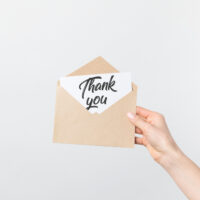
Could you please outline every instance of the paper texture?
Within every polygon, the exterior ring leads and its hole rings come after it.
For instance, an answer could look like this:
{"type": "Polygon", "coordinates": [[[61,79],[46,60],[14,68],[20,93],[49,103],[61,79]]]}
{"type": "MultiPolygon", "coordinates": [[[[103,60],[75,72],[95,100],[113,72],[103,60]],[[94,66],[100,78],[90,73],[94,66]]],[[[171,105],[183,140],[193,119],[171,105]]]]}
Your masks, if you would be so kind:
{"type": "Polygon", "coordinates": [[[85,108],[91,113],[101,113],[118,101],[127,94],[132,91],[131,78],[131,73],[107,73],[105,74],[98,74],[92,75],[76,76],[64,77],[60,78],[60,86],[62,87],[71,95],[85,108]]]}
{"type": "MultiPolygon", "coordinates": [[[[97,113],[92,114],[87,110],[62,87],[60,85],[60,81],[58,81],[56,93],[55,117],[54,128],[54,134],[53,141],[59,143],[91,145],[111,146],[116,147],[134,147],[134,134],[135,130],[133,126],[127,118],[127,112],[136,112],[136,101],[137,89],[136,85],[132,82],[132,91],[123,97],[103,112],[99,114],[97,113]]],[[[97,58],[67,76],[79,76],[93,74],[115,73],[119,72],[101,57],[97,57],[97,58]]]]}

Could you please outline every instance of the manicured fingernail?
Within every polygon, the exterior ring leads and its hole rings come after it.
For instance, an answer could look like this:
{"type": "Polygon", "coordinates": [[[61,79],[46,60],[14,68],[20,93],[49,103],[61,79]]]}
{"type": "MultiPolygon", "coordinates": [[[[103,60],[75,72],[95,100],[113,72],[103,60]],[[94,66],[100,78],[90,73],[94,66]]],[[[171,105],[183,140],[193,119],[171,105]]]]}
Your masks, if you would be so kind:
{"type": "Polygon", "coordinates": [[[127,115],[129,119],[134,119],[135,117],[135,115],[133,113],[129,112],[128,111],[127,115]]]}

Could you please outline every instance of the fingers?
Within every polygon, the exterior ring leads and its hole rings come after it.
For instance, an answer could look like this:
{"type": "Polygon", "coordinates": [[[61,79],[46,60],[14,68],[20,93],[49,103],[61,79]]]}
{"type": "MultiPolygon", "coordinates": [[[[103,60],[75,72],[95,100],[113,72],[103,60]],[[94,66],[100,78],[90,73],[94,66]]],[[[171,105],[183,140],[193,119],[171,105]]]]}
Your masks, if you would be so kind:
{"type": "Polygon", "coordinates": [[[147,118],[151,113],[152,115],[153,111],[151,111],[142,107],[138,106],[136,108],[136,114],[142,116],[140,117],[147,118]]]}
{"type": "Polygon", "coordinates": [[[140,128],[136,127],[135,128],[135,133],[139,134],[143,134],[142,130],[140,128]]]}
{"type": "Polygon", "coordinates": [[[135,144],[144,145],[143,142],[143,138],[139,137],[135,137],[135,144]]]}
{"type": "Polygon", "coordinates": [[[128,119],[129,117],[130,122],[140,129],[141,129],[141,130],[144,134],[151,126],[151,125],[139,116],[134,114],[130,112],[128,114],[127,112],[128,119]]]}

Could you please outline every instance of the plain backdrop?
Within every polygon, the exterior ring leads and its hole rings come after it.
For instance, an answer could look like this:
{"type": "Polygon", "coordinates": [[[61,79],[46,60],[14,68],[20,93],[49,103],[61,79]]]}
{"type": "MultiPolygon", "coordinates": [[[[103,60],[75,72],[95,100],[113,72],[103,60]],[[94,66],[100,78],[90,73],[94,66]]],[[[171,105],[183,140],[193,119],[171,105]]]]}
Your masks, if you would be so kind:
{"type": "Polygon", "coordinates": [[[199,125],[200,115],[200,37],[200,13],[200,4],[198,0],[168,0],[164,1],[152,0],[120,0],[83,0],[1,0],[0,5],[0,199],[5,200],[120,200],[153,200],[186,199],[167,173],[157,164],[153,161],[144,147],[138,146],[132,149],[74,145],[52,144],[56,82],[60,77],[69,73],[98,56],[102,56],[115,67],[122,72],[131,72],[133,81],[138,85],[138,105],[163,113],[165,116],[173,136],[184,152],[199,165],[200,161],[200,129],[199,125]]]}

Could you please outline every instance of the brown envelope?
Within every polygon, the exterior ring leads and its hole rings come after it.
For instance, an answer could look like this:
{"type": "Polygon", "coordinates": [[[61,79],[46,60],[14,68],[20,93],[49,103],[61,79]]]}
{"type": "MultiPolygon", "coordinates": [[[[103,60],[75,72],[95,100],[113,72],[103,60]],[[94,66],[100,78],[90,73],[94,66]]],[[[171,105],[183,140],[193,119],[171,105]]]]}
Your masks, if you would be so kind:
{"type": "MultiPolygon", "coordinates": [[[[58,80],[56,95],[55,118],[54,131],[54,135],[53,142],[73,144],[92,145],[110,146],[117,147],[134,147],[134,135],[135,129],[130,123],[127,118],[127,112],[132,111],[130,112],[136,113],[136,104],[137,86],[134,84],[132,84],[132,91],[117,102],[112,105],[102,113],[98,114],[99,113],[92,114],[87,110],[77,101],[59,85],[59,81],[58,80]]],[[[97,57],[97,58],[67,76],[87,75],[91,74],[112,73],[119,72],[101,57],[97,57]]]]}

